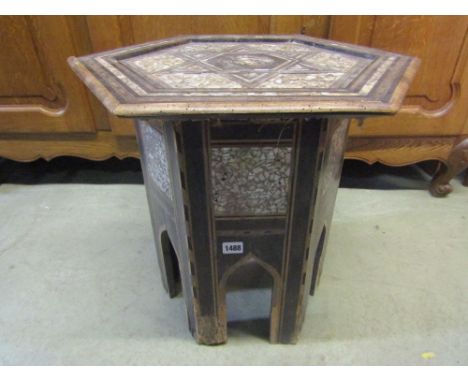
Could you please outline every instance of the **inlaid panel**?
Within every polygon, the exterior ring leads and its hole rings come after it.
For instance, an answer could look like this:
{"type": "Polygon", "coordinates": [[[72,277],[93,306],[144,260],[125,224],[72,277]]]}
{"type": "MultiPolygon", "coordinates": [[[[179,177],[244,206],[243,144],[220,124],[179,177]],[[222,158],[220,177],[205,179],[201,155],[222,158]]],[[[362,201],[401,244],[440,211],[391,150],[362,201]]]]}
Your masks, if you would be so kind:
{"type": "Polygon", "coordinates": [[[145,142],[145,150],[143,154],[146,158],[148,176],[168,198],[172,200],[172,195],[169,172],[166,148],[163,132],[143,121],[140,122],[142,127],[141,132],[143,141],[145,142]]]}
{"type": "Polygon", "coordinates": [[[342,54],[323,52],[318,48],[295,42],[275,43],[277,44],[253,43],[192,42],[187,44],[153,52],[140,57],[122,60],[122,64],[131,68],[140,76],[153,80],[153,94],[159,89],[180,89],[254,89],[258,92],[262,89],[282,89],[333,88],[338,89],[346,83],[338,83],[339,79],[347,78],[345,82],[349,83],[356,78],[358,74],[372,62],[372,57],[361,57],[343,53],[342,54]]]}
{"type": "Polygon", "coordinates": [[[212,147],[211,152],[211,164],[212,190],[214,210],[216,215],[280,215],[286,213],[288,184],[290,171],[291,155],[291,147],[258,147],[212,147]]]}

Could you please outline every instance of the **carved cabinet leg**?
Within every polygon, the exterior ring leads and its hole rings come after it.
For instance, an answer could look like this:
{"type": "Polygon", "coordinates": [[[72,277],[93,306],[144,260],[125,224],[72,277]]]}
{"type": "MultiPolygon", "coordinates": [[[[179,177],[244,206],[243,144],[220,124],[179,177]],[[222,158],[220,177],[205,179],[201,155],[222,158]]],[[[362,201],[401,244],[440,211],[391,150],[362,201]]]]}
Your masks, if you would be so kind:
{"type": "Polygon", "coordinates": [[[430,186],[430,191],[433,196],[440,197],[445,196],[453,190],[451,185],[449,184],[450,180],[467,168],[468,168],[468,136],[456,145],[455,145],[450,154],[446,166],[441,166],[436,172],[430,186]]]}

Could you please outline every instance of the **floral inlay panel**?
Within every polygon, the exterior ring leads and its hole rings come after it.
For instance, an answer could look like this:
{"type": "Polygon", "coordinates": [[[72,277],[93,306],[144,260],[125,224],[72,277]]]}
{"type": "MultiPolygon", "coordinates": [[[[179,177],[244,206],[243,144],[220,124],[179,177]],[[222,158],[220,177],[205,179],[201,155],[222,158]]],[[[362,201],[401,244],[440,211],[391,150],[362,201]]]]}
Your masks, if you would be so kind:
{"type": "Polygon", "coordinates": [[[212,147],[211,153],[212,194],[215,215],[243,216],[248,215],[281,215],[286,213],[291,159],[291,148],[282,146],[278,147],[212,147]]]}

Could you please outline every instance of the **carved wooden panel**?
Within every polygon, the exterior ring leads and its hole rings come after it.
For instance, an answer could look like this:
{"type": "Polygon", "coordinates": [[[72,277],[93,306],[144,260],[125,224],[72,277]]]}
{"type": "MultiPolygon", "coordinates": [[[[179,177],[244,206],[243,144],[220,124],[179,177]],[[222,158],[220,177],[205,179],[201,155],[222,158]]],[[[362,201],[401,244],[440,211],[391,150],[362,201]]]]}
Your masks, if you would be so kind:
{"type": "Polygon", "coordinates": [[[89,98],[83,87],[76,79],[66,65],[66,58],[71,54],[87,52],[75,45],[75,38],[80,38],[80,28],[75,18],[54,17],[0,16],[0,35],[2,39],[0,46],[0,133],[11,132],[19,133],[66,132],[95,132],[95,123],[89,104],[89,98]]]}
{"type": "Polygon", "coordinates": [[[388,165],[397,165],[401,166],[429,160],[436,160],[445,161],[448,157],[456,139],[455,137],[438,137],[406,136],[404,137],[352,137],[348,140],[348,144],[346,150],[346,158],[361,160],[369,164],[379,162],[388,165]]]}
{"type": "Polygon", "coordinates": [[[461,133],[467,116],[468,90],[467,66],[468,50],[468,17],[464,16],[339,16],[333,18],[330,33],[330,38],[417,56],[422,60],[422,64],[405,100],[405,106],[396,118],[380,118],[366,121],[362,130],[353,123],[350,135],[373,135],[377,136],[396,135],[455,135],[461,133]]]}

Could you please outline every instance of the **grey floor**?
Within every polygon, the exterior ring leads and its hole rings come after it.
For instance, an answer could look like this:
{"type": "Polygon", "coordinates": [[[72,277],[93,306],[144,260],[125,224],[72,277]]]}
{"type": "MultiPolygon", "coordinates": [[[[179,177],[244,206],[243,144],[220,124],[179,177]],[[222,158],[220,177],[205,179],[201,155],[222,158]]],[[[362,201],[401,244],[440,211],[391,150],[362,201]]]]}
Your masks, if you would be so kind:
{"type": "MultiPolygon", "coordinates": [[[[162,288],[156,262],[144,187],[140,183],[137,170],[129,168],[133,181],[123,183],[117,174],[110,184],[85,184],[52,176],[52,180],[33,184],[18,181],[19,169],[0,183],[0,365],[135,365],[217,364],[308,365],[468,365],[468,189],[461,186],[459,179],[453,181],[456,190],[446,199],[434,199],[423,189],[424,179],[415,180],[407,177],[400,181],[411,189],[389,190],[343,188],[339,191],[323,275],[316,296],[310,299],[302,333],[298,345],[271,345],[264,339],[237,328],[231,329],[228,343],[222,346],[210,347],[196,345],[189,333],[182,298],[168,299],[162,288]]],[[[380,184],[394,185],[398,172],[380,176],[380,184]]],[[[347,181],[350,186],[367,183],[353,179],[347,181]]]]}

